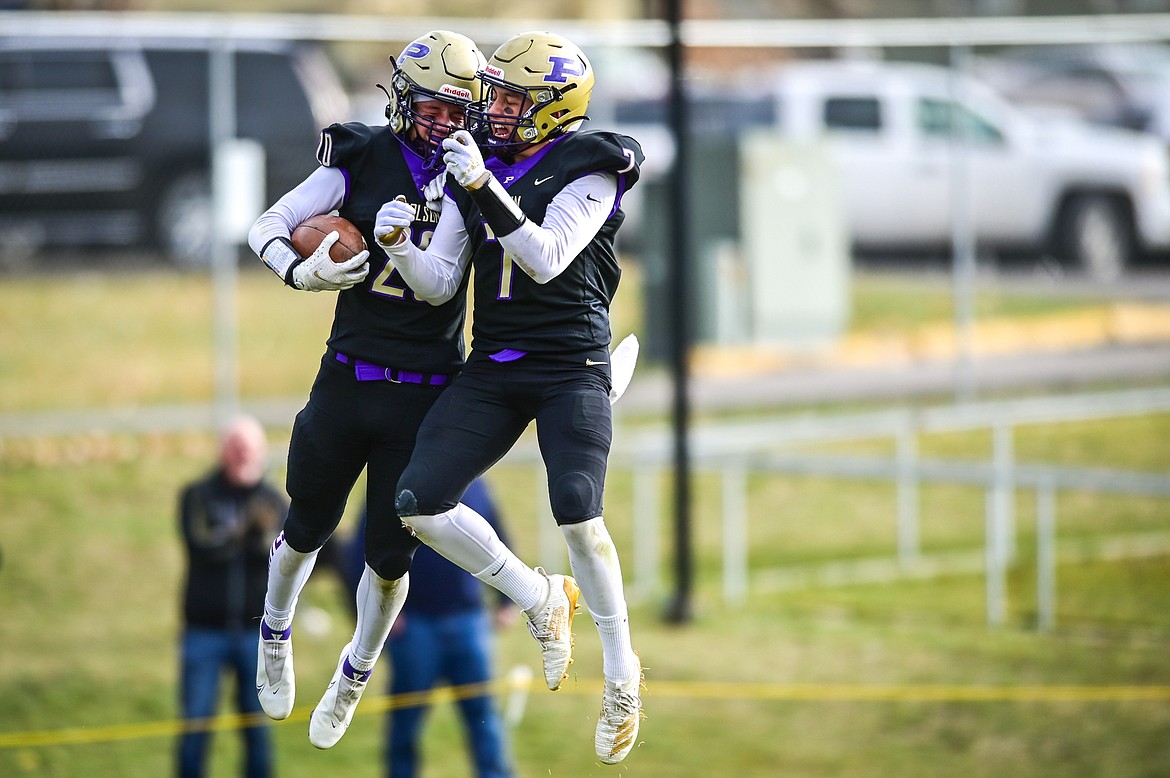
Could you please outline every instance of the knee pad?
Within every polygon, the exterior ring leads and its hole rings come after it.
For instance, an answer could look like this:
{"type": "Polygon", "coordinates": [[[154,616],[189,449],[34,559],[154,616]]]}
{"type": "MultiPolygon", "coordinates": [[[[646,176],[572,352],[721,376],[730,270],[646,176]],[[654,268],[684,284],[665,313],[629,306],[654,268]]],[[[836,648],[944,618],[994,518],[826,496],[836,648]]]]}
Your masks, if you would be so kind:
{"type": "Polygon", "coordinates": [[[601,514],[601,487],[589,474],[581,472],[570,472],[560,476],[550,486],[550,500],[552,513],[558,525],[574,523],[592,518],[601,514]]]}
{"type": "Polygon", "coordinates": [[[404,527],[421,542],[427,542],[432,535],[434,529],[440,521],[450,518],[451,510],[433,514],[422,514],[414,493],[408,489],[400,491],[396,500],[396,511],[404,527]]]}
{"type": "Polygon", "coordinates": [[[397,580],[401,578],[409,571],[413,556],[413,550],[395,549],[379,553],[373,558],[367,559],[367,563],[379,577],[388,580],[397,580]]]}
{"type": "Polygon", "coordinates": [[[300,553],[308,553],[322,548],[329,539],[332,533],[332,527],[317,527],[309,526],[304,522],[296,520],[298,517],[290,513],[281,534],[284,542],[294,550],[300,553]]]}
{"type": "Polygon", "coordinates": [[[416,497],[412,491],[405,489],[398,493],[395,502],[396,513],[401,517],[412,517],[418,515],[419,511],[416,497]]]}

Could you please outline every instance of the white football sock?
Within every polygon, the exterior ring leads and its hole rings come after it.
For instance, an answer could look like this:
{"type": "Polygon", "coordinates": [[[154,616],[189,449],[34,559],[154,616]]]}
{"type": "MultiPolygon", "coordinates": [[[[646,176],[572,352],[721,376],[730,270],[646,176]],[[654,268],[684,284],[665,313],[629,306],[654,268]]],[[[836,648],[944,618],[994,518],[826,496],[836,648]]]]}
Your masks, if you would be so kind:
{"type": "Polygon", "coordinates": [[[638,659],[632,648],[620,561],[615,547],[601,516],[583,522],[561,526],[562,532],[566,540],[571,568],[598,630],[603,650],[603,666],[605,677],[614,682],[627,681],[637,673],[638,659]]]}
{"type": "Polygon", "coordinates": [[[297,552],[289,546],[282,533],[276,541],[270,554],[268,570],[268,586],[265,600],[264,617],[270,629],[279,632],[290,627],[299,595],[313,569],[320,549],[305,553],[297,552]]]}
{"type": "Polygon", "coordinates": [[[395,621],[400,612],[409,590],[409,573],[396,580],[382,579],[366,564],[356,592],[357,616],[356,625],[350,649],[351,663],[356,670],[367,671],[374,666],[395,621]]]}
{"type": "Polygon", "coordinates": [[[486,568],[473,574],[476,578],[504,593],[523,610],[530,611],[547,598],[549,584],[546,578],[524,564],[509,550],[504,548],[503,552],[486,568]]]}
{"type": "Polygon", "coordinates": [[[474,510],[461,503],[451,510],[437,515],[411,517],[405,520],[419,538],[443,556],[505,594],[525,610],[530,609],[545,597],[547,590],[546,579],[523,563],[505,546],[489,523],[474,510]]]}
{"type": "Polygon", "coordinates": [[[628,620],[628,614],[624,608],[620,614],[611,616],[599,616],[590,610],[591,616],[597,628],[603,649],[603,672],[605,677],[612,682],[617,683],[628,681],[640,673],[640,662],[632,648],[628,620]]]}

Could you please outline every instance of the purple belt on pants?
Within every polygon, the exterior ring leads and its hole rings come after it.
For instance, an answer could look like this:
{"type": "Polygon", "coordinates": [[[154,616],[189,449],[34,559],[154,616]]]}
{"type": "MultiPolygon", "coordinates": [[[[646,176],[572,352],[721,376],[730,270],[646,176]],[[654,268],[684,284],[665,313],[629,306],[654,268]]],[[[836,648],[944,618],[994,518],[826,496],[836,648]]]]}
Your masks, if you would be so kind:
{"type": "Polygon", "coordinates": [[[343,364],[353,366],[355,376],[358,381],[388,381],[394,383],[406,383],[433,386],[442,386],[450,382],[451,376],[447,374],[427,373],[406,371],[378,365],[359,359],[354,358],[331,349],[336,360],[343,364]]]}

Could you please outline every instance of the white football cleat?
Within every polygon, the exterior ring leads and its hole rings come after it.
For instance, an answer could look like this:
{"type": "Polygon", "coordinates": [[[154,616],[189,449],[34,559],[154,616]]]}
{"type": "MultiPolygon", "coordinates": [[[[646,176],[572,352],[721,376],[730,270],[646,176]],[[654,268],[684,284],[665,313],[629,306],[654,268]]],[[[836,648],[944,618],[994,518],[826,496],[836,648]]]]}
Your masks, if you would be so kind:
{"type": "Polygon", "coordinates": [[[309,731],[309,738],[312,745],[320,749],[327,749],[336,744],[345,733],[353,717],[356,707],[372,673],[372,670],[360,671],[353,668],[349,658],[350,644],[347,644],[341,654],[337,668],[327,689],[311,716],[309,731]]]}
{"type": "Polygon", "coordinates": [[[595,736],[595,753],[604,764],[617,764],[625,758],[635,744],[642,714],[640,695],[643,676],[641,668],[631,681],[618,684],[605,680],[602,704],[595,736]]]}
{"type": "Polygon", "coordinates": [[[540,643],[547,686],[551,690],[556,691],[567,674],[567,668],[572,662],[573,637],[571,630],[572,621],[578,606],[580,590],[573,578],[558,574],[550,576],[540,567],[535,570],[548,580],[549,590],[544,601],[534,608],[532,614],[526,613],[529,633],[540,643]]]}
{"type": "Polygon", "coordinates": [[[295,680],[291,647],[291,626],[282,632],[273,632],[262,618],[258,643],[258,654],[256,684],[257,695],[262,708],[269,717],[276,720],[286,719],[292,712],[295,695],[295,680]]]}

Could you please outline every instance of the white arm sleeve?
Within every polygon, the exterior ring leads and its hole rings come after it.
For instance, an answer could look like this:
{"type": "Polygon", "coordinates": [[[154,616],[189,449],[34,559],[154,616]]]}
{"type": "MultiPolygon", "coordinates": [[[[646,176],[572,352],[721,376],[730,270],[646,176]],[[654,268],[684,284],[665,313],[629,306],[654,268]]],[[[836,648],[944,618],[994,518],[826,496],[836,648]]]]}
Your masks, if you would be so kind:
{"type": "Polygon", "coordinates": [[[499,239],[500,243],[518,266],[539,284],[546,283],[559,275],[591,241],[611,214],[617,197],[617,178],[609,173],[595,173],[572,181],[552,199],[541,226],[528,219],[513,233],[499,239]]]}
{"type": "Polygon", "coordinates": [[[433,305],[439,305],[451,299],[457,292],[470,257],[470,241],[458,208],[450,196],[445,196],[443,206],[429,245],[425,251],[419,248],[406,238],[391,247],[383,247],[386,253],[404,279],[417,296],[433,305]]]}
{"type": "Polygon", "coordinates": [[[343,204],[345,193],[345,177],[339,169],[319,166],[302,182],[283,196],[257,219],[249,231],[248,240],[250,247],[259,257],[267,245],[275,238],[289,238],[296,227],[311,216],[329,213],[343,204]]]}

